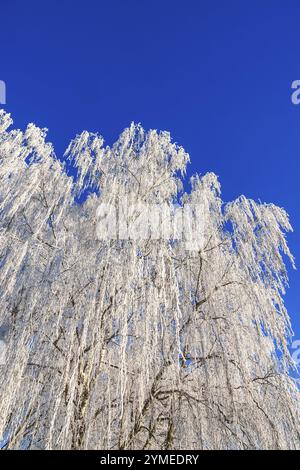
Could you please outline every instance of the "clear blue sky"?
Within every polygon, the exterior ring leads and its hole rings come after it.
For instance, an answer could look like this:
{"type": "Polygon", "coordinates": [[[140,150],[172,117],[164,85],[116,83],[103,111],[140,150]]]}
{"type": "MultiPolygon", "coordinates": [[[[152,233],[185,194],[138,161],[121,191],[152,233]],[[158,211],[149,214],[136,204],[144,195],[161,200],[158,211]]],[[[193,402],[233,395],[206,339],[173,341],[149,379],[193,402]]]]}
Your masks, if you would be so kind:
{"type": "MultiPolygon", "coordinates": [[[[58,154],[62,153],[71,138],[83,130],[99,131],[110,144],[132,120],[142,123],[144,127],[171,131],[173,138],[189,152],[192,160],[188,173],[214,171],[221,179],[223,200],[229,200],[241,194],[282,206],[289,212],[295,231],[288,239],[300,266],[300,162],[300,107],[292,104],[290,98],[292,81],[300,78],[300,0],[229,0],[207,1],[147,0],[24,1],[0,0],[0,78],[7,84],[7,110],[12,113],[17,126],[23,128],[29,121],[49,128],[49,138],[54,144],[58,154]]],[[[293,322],[296,338],[300,339],[299,272],[291,273],[291,285],[286,300],[293,322]]]]}

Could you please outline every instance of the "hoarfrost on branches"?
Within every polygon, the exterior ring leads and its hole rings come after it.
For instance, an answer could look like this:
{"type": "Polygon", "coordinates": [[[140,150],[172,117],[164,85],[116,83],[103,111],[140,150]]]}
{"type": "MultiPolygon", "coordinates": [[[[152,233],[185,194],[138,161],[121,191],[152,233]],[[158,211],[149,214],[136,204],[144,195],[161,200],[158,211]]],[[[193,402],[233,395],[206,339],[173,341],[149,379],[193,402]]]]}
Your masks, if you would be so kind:
{"type": "Polygon", "coordinates": [[[259,204],[243,196],[228,204],[222,203],[218,179],[213,173],[192,177],[190,194],[184,193],[182,183],[189,157],[182,148],[172,142],[168,132],[144,131],[141,126],[133,124],[124,131],[112,147],[104,147],[101,135],[84,132],[70,143],[63,162],[56,157],[52,145],[45,141],[47,131],[30,124],[25,131],[9,130],[12,123],[10,115],[0,110],[0,323],[5,343],[5,362],[1,366],[0,435],[2,447],[10,449],[241,449],[300,448],[299,392],[288,371],[294,366],[287,347],[292,333],[288,314],[282,299],[287,283],[287,275],[283,255],[293,260],[286,243],[285,233],[291,229],[286,211],[272,204],[259,204]],[[204,204],[204,243],[201,249],[188,251],[182,241],[161,238],[100,240],[97,236],[97,209],[100,203],[115,205],[124,198],[133,203],[164,205],[204,204]],[[67,175],[66,162],[76,169],[76,178],[67,175]]]}

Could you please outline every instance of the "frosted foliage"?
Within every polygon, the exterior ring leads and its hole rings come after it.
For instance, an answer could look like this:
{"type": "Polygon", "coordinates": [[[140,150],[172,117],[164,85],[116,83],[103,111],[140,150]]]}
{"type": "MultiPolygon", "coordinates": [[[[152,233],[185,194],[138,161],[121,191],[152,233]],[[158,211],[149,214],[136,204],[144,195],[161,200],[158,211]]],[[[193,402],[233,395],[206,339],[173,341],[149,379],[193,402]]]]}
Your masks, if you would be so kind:
{"type": "Polygon", "coordinates": [[[12,449],[245,449],[300,448],[299,391],[289,374],[293,364],[287,347],[292,333],[288,316],[282,298],[288,282],[283,256],[293,259],[286,244],[285,235],[291,228],[285,211],[271,204],[260,204],[242,197],[228,204],[221,203],[219,182],[214,174],[192,177],[190,193],[183,193],[182,181],[189,158],[183,149],[172,143],[169,133],[146,132],[138,125],[131,124],[112,147],[104,147],[102,136],[85,132],[75,138],[67,149],[64,161],[76,168],[77,178],[67,177],[67,165],[56,158],[51,144],[45,142],[46,131],[30,124],[25,132],[9,130],[12,123],[9,115],[0,110],[0,326],[5,331],[6,359],[0,370],[0,435],[2,447],[12,449]],[[129,201],[159,204],[204,203],[205,242],[201,250],[188,251],[180,241],[163,239],[131,240],[100,240],[96,234],[96,213],[100,202],[115,204],[125,196],[129,201]]]}

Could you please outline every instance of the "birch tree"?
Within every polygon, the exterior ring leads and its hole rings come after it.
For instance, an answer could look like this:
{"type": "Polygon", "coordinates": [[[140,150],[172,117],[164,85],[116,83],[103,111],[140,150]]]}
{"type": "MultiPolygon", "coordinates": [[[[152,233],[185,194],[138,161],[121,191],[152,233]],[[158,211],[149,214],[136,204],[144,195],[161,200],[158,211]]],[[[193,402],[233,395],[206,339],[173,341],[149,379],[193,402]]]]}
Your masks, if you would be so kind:
{"type": "MultiPolygon", "coordinates": [[[[213,173],[193,176],[189,191],[183,185],[189,155],[171,140],[169,132],[146,131],[139,125],[132,124],[111,147],[105,146],[102,136],[84,131],[71,142],[63,158],[57,157],[51,144],[46,141],[46,131],[30,123],[24,132],[12,128],[10,114],[0,111],[0,322],[6,358],[0,366],[0,436],[2,449],[300,449],[299,392],[290,372],[294,366],[288,347],[293,333],[283,299],[288,280],[285,261],[294,262],[284,236],[291,228],[286,211],[272,204],[258,203],[243,196],[230,203],[222,203],[219,180],[213,173]],[[202,244],[196,249],[187,249],[186,241],[173,235],[134,237],[134,225],[140,216],[139,209],[142,205],[166,207],[172,215],[175,208],[202,206],[202,244]],[[125,200],[134,207],[127,222],[133,228],[128,236],[99,237],[99,206],[113,208],[125,200]],[[68,168],[73,168],[73,176],[68,175],[68,168]]],[[[192,210],[189,223],[201,224],[192,210]]],[[[163,219],[158,219],[158,228],[163,226],[163,219]]]]}

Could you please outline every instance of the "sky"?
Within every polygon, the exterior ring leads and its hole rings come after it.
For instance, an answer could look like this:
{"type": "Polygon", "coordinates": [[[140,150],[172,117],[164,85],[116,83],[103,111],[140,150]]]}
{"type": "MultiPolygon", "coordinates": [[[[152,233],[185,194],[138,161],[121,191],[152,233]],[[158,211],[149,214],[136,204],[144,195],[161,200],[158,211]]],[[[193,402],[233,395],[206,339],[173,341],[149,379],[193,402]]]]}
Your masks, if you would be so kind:
{"type": "MultiPolygon", "coordinates": [[[[5,81],[7,93],[4,109],[11,113],[16,127],[24,129],[29,122],[49,129],[49,140],[53,142],[57,154],[61,157],[71,138],[84,130],[101,133],[107,144],[111,144],[131,121],[141,122],[144,128],[170,131],[174,140],[189,152],[191,159],[187,175],[212,171],[220,177],[223,200],[229,201],[243,194],[252,199],[275,203],[288,211],[294,231],[287,239],[300,268],[300,106],[291,103],[292,82],[300,78],[300,2],[296,0],[185,0],[144,0],[26,1],[0,0],[0,80],[5,81]]],[[[292,319],[296,339],[300,339],[300,304],[299,287],[300,273],[290,270],[290,288],[286,296],[286,304],[292,319]]]]}

